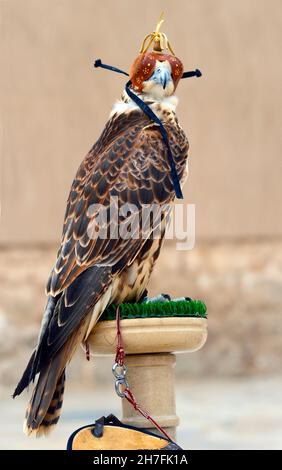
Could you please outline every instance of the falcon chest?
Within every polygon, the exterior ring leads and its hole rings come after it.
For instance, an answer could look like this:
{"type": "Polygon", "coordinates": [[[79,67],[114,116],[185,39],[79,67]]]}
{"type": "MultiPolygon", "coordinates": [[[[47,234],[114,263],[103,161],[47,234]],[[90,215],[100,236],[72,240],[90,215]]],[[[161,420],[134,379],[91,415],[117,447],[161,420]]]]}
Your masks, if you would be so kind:
{"type": "Polygon", "coordinates": [[[138,300],[142,295],[147,286],[151,274],[156,260],[159,254],[162,242],[162,238],[153,240],[149,240],[145,243],[143,248],[133,263],[118,276],[114,282],[114,303],[118,304],[127,301],[138,300]]]}
{"type": "MultiPolygon", "coordinates": [[[[113,283],[113,302],[117,304],[128,301],[137,301],[142,295],[147,286],[156,261],[159,255],[165,232],[164,228],[160,238],[147,240],[142,249],[132,264],[122,271],[116,278],[113,283]]],[[[187,161],[188,149],[189,145],[185,134],[178,122],[174,113],[168,106],[161,104],[156,104],[153,108],[158,117],[170,127],[172,139],[171,145],[173,153],[178,156],[178,169],[183,168],[181,172],[181,186],[183,186],[188,174],[187,161]]],[[[156,125],[153,123],[146,126],[147,129],[156,125]]]]}

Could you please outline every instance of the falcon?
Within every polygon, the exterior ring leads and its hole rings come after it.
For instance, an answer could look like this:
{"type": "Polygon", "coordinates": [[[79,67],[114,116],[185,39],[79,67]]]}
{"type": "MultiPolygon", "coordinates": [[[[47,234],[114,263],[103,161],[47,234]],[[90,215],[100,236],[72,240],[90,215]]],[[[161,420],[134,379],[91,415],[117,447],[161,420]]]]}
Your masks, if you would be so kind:
{"type": "Polygon", "coordinates": [[[59,420],[63,399],[66,367],[79,344],[87,344],[87,339],[95,327],[104,310],[112,303],[119,305],[124,302],[138,302],[145,295],[148,282],[162,245],[168,220],[167,216],[175,198],[174,179],[166,145],[158,123],[153,121],[132,99],[133,93],[153,111],[165,129],[178,178],[182,186],[187,173],[188,140],[178,122],[175,111],[178,101],[174,92],[183,73],[182,63],[174,54],[164,34],[159,32],[159,26],[144,42],[140,53],[132,65],[130,73],[130,92],[124,91],[120,100],[114,105],[101,136],[83,160],[72,184],[67,204],[61,240],[56,262],[50,274],[46,290],[48,296],[36,347],[13,396],[17,396],[32,382],[36,382],[26,414],[23,430],[28,434],[42,435],[49,432],[59,420]],[[123,212],[115,221],[118,236],[93,237],[96,225],[97,211],[90,208],[102,205],[109,214],[115,200],[120,206],[129,205],[135,208],[135,217],[141,221],[143,207],[154,204],[161,213],[159,236],[153,237],[153,227],[129,237],[122,236],[118,230],[127,217],[123,212]],[[152,43],[154,48],[150,53],[148,49],[152,43]]]}

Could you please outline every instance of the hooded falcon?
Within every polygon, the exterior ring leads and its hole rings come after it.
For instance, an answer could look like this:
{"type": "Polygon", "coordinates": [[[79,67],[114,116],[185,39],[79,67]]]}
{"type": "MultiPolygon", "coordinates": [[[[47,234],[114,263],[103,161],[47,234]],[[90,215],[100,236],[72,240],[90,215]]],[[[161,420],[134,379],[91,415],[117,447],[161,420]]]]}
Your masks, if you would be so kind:
{"type": "MultiPolygon", "coordinates": [[[[59,420],[63,399],[66,367],[80,343],[87,344],[87,337],[91,334],[104,310],[112,303],[117,305],[124,302],[139,301],[144,295],[152,271],[160,252],[167,222],[167,216],[175,197],[175,189],[173,174],[166,145],[158,122],[154,122],[132,99],[133,93],[156,115],[166,132],[177,175],[182,186],[187,174],[188,141],[178,122],[175,112],[177,101],[175,91],[183,72],[182,63],[174,54],[165,34],[159,31],[160,22],[155,32],[145,38],[140,53],[131,67],[129,92],[124,91],[121,99],[114,105],[101,136],[83,160],[72,184],[67,204],[60,247],[47,284],[47,300],[37,344],[13,396],[19,395],[32,381],[36,382],[26,414],[24,429],[27,434],[46,435],[59,420]],[[140,222],[143,206],[153,204],[162,211],[160,235],[154,238],[151,228],[128,238],[122,235],[101,237],[94,236],[97,211],[89,209],[101,204],[109,214],[115,200],[120,205],[128,204],[135,206],[135,215],[140,222]],[[152,44],[153,51],[148,50],[152,44]]],[[[127,218],[123,213],[116,221],[116,229],[127,218]]]]}

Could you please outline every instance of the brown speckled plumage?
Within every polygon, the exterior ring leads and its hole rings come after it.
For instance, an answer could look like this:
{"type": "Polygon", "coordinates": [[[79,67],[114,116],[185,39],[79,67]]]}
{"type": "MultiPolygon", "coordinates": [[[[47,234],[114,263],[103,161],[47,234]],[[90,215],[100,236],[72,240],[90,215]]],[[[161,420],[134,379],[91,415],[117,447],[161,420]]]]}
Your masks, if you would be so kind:
{"type": "MultiPolygon", "coordinates": [[[[147,241],[141,237],[125,239],[90,239],[87,230],[93,218],[93,214],[89,213],[89,207],[93,204],[102,204],[110,210],[110,197],[117,196],[120,205],[127,202],[135,204],[137,208],[137,215],[140,220],[142,205],[155,203],[163,206],[172,202],[175,197],[165,145],[162,140],[158,125],[154,124],[137,108],[120,113],[116,113],[109,119],[101,136],[81,164],[72,185],[68,200],[60,247],[55,265],[51,272],[47,286],[48,301],[43,319],[37,347],[22,378],[15,391],[16,396],[40,373],[26,418],[26,432],[39,434],[48,432],[48,428],[57,422],[63,397],[64,370],[79,342],[84,341],[93,328],[104,309],[112,302],[139,300],[145,290],[155,262],[159,254],[164,234],[165,224],[159,239],[153,239],[148,232],[147,241]]],[[[159,104],[155,109],[163,121],[168,133],[172,152],[180,178],[184,179],[188,147],[188,142],[173,112],[159,104]]]]}

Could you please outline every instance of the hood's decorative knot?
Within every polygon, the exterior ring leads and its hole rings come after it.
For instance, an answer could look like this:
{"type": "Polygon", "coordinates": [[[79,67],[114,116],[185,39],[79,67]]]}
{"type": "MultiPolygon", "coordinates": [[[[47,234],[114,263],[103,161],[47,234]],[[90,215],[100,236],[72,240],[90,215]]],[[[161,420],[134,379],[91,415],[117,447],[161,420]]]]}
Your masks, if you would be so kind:
{"type": "Polygon", "coordinates": [[[168,49],[174,56],[175,54],[173,50],[165,33],[161,32],[160,33],[160,28],[164,20],[163,15],[164,17],[164,13],[162,12],[159,19],[158,23],[154,32],[147,35],[145,37],[143,40],[140,51],[140,54],[145,53],[146,53],[152,44],[153,43],[154,43],[153,50],[156,52],[161,52],[166,49],[168,49]]]}

